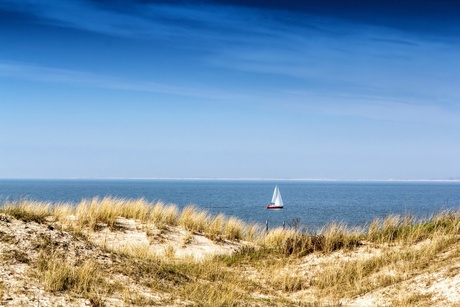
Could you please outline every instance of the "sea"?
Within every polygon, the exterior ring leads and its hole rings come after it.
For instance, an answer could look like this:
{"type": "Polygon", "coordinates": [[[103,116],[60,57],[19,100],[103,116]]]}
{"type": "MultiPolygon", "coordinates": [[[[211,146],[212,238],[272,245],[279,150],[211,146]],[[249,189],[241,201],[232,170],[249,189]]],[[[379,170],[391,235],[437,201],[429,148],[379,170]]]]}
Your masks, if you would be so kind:
{"type": "Polygon", "coordinates": [[[174,204],[181,208],[192,204],[214,215],[222,213],[228,216],[234,216],[246,222],[255,222],[270,228],[279,227],[284,223],[287,228],[297,225],[314,232],[331,223],[342,223],[351,228],[358,227],[364,228],[377,218],[384,218],[390,214],[411,215],[418,219],[428,218],[434,214],[447,210],[460,211],[460,181],[438,181],[416,182],[394,181],[323,181],[271,180],[6,180],[0,180],[0,203],[7,201],[32,200],[42,202],[78,204],[81,200],[109,196],[128,199],[142,198],[152,202],[160,201],[166,204],[174,204]],[[284,203],[284,210],[268,210],[264,207],[270,202],[275,185],[279,187],[284,203]]]}

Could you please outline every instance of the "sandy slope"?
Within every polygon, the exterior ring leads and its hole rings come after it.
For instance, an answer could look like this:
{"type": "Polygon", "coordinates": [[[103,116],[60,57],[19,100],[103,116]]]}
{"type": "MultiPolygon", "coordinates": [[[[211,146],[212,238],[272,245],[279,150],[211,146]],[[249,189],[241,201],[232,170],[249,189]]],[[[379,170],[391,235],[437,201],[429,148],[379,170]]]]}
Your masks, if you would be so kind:
{"type": "MultiPolygon", "coordinates": [[[[91,302],[86,299],[63,293],[46,291],[35,269],[40,250],[46,245],[52,246],[54,251],[64,253],[71,262],[83,261],[90,258],[101,264],[106,268],[122,266],[123,261],[107,250],[130,246],[146,246],[160,254],[173,251],[176,257],[192,256],[198,260],[211,255],[232,253],[240,244],[228,242],[216,244],[201,235],[191,234],[179,227],[172,227],[162,230],[155,229],[153,226],[143,225],[134,221],[121,218],[118,221],[119,231],[111,231],[107,228],[88,234],[89,241],[77,238],[62,230],[58,224],[51,221],[46,225],[33,222],[26,223],[9,216],[0,213],[0,243],[1,263],[0,267],[1,297],[1,306],[90,306],[91,302]]],[[[148,295],[152,298],[164,299],[167,294],[150,293],[151,290],[120,274],[113,274],[114,279],[126,285],[131,285],[134,291],[148,295]]],[[[105,297],[105,306],[124,306],[121,294],[113,294],[112,297],[105,297]]]]}
{"type": "MultiPolygon", "coordinates": [[[[155,291],[129,276],[123,275],[121,268],[124,264],[120,256],[108,251],[133,246],[143,246],[159,255],[166,254],[172,257],[192,257],[197,261],[211,255],[232,253],[243,243],[227,242],[216,243],[198,234],[192,234],[180,227],[167,227],[160,229],[131,220],[120,218],[117,223],[118,231],[112,231],[101,224],[101,231],[88,233],[88,239],[80,239],[62,230],[59,225],[51,220],[45,224],[30,222],[26,223],[0,213],[0,251],[1,255],[0,276],[1,306],[92,306],[92,301],[74,294],[46,291],[36,268],[40,250],[45,246],[52,246],[53,251],[64,253],[69,261],[75,263],[91,259],[102,265],[107,274],[111,274],[111,281],[128,285],[132,291],[149,297],[152,302],[164,303],[166,297],[170,305],[181,305],[185,302],[176,301],[167,293],[155,291]]],[[[331,303],[346,306],[390,306],[399,296],[399,302],[408,297],[416,295],[427,297],[430,306],[460,306],[460,261],[454,261],[445,266],[441,256],[437,265],[429,266],[427,270],[416,272],[401,282],[352,298],[342,298],[331,303]]],[[[370,258],[380,254],[380,249],[366,244],[353,251],[338,251],[328,255],[318,254],[311,254],[297,261],[290,267],[284,268],[291,274],[298,274],[305,280],[315,273],[320,273],[325,264],[346,260],[370,258]]],[[[280,294],[300,303],[318,301],[315,297],[315,290],[307,287],[299,291],[280,294]]],[[[123,293],[114,292],[104,298],[104,306],[124,306],[123,293]]],[[[455,250],[446,252],[458,252],[460,247],[457,243],[455,250]]],[[[254,278],[259,280],[258,272],[254,271],[254,278]]]]}
{"type": "MultiPolygon", "coordinates": [[[[447,266],[441,261],[444,259],[438,259],[439,264],[433,263],[429,264],[427,268],[420,272],[413,272],[407,279],[395,284],[375,290],[353,298],[343,298],[338,301],[343,306],[359,306],[363,307],[372,306],[395,306],[395,301],[407,304],[407,306],[460,306],[460,258],[453,262],[449,261],[447,266]],[[426,299],[411,303],[410,298],[415,297],[425,297],[426,299]]],[[[381,255],[381,249],[365,244],[363,246],[354,251],[339,251],[326,255],[322,255],[312,254],[305,257],[302,264],[297,272],[306,275],[321,274],[322,264],[337,263],[341,261],[350,261],[358,259],[368,259],[381,255]]],[[[308,299],[312,297],[312,291],[307,290],[300,291],[295,295],[301,298],[308,299]]],[[[447,254],[460,251],[460,243],[457,243],[453,248],[444,254],[447,254]]],[[[399,248],[401,247],[395,246],[390,248],[399,248]]],[[[423,242],[423,244],[429,244],[429,242],[423,242]]]]}
{"type": "MultiPolygon", "coordinates": [[[[0,241],[1,261],[0,273],[2,284],[2,306],[64,306],[68,305],[75,306],[87,306],[87,301],[81,298],[75,297],[70,297],[66,294],[45,292],[39,276],[34,278],[32,272],[32,268],[37,261],[39,247],[43,244],[54,244],[57,250],[61,250],[67,254],[69,259],[85,258],[90,257],[101,261],[105,258],[109,259],[109,256],[97,248],[77,239],[65,232],[60,231],[53,227],[35,223],[36,222],[27,223],[20,221],[8,216],[0,215],[0,241]]],[[[106,261],[109,266],[110,261],[106,261]]]]}

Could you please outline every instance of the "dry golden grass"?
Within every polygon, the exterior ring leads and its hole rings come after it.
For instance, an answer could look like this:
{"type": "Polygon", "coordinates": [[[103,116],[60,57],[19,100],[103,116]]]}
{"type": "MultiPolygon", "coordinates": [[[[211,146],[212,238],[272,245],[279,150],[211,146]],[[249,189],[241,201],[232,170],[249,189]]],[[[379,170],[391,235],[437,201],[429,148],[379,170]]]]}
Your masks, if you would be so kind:
{"type": "Polygon", "coordinates": [[[152,221],[158,228],[162,228],[166,225],[175,226],[177,223],[179,211],[177,206],[171,204],[166,206],[163,202],[158,202],[152,206],[148,218],[148,220],[152,221]]]}
{"type": "Polygon", "coordinates": [[[189,205],[184,208],[181,213],[179,217],[178,224],[184,227],[186,230],[198,232],[202,233],[208,230],[209,226],[209,222],[210,218],[209,213],[204,210],[199,210],[193,205],[189,205]]]}
{"type": "Polygon", "coordinates": [[[287,244],[287,241],[292,238],[293,238],[299,234],[294,230],[286,230],[280,227],[272,230],[264,237],[262,242],[266,247],[274,249],[276,248],[280,248],[287,244]]]}
{"type": "Polygon", "coordinates": [[[179,209],[174,205],[170,204],[166,206],[163,215],[163,220],[162,220],[165,224],[175,226],[173,225],[177,225],[178,221],[179,209]]]}
{"type": "Polygon", "coordinates": [[[409,293],[411,294],[405,293],[403,293],[392,299],[391,305],[393,306],[408,307],[429,307],[433,305],[432,298],[433,295],[431,294],[409,293]]]}
{"type": "Polygon", "coordinates": [[[323,228],[320,232],[320,236],[324,237],[324,242],[321,249],[325,252],[331,252],[340,249],[350,249],[355,247],[359,245],[360,240],[362,236],[359,231],[355,230],[355,231],[348,229],[346,225],[342,223],[333,223],[323,228]]]}
{"type": "Polygon", "coordinates": [[[157,254],[152,251],[149,245],[143,244],[130,244],[128,245],[122,245],[107,247],[107,249],[111,250],[111,251],[138,259],[146,261],[147,260],[156,260],[158,259],[157,254]]]}
{"type": "Polygon", "coordinates": [[[153,206],[143,199],[130,200],[108,197],[101,198],[103,199],[95,198],[88,200],[83,200],[76,206],[75,213],[77,220],[77,224],[83,227],[88,227],[91,229],[95,229],[98,223],[107,224],[109,227],[114,228],[118,217],[123,217],[137,220],[146,221],[149,217],[153,206]]]}
{"type": "Polygon", "coordinates": [[[226,217],[222,214],[218,214],[218,215],[212,218],[209,224],[209,229],[208,227],[209,233],[209,238],[213,240],[217,240],[221,238],[223,234],[224,230],[224,226],[226,222],[226,217]]]}
{"type": "Polygon", "coordinates": [[[266,270],[264,278],[273,288],[278,289],[285,292],[294,292],[299,291],[306,287],[305,279],[304,281],[301,274],[292,274],[292,271],[287,269],[282,264],[278,266],[273,266],[266,270]]]}
{"type": "Polygon", "coordinates": [[[327,295],[343,297],[350,297],[358,295],[393,284],[400,282],[409,278],[416,272],[420,272],[428,268],[437,257],[451,246],[459,241],[459,237],[436,237],[427,243],[420,246],[416,245],[400,249],[394,248],[383,248],[382,253],[367,259],[358,258],[350,260],[343,260],[333,263],[328,263],[322,268],[321,273],[313,278],[311,284],[320,289],[323,295],[327,295]]]}
{"type": "Polygon", "coordinates": [[[247,224],[245,225],[244,234],[244,239],[248,241],[253,242],[257,240],[258,238],[262,236],[262,233],[263,229],[260,224],[255,223],[251,223],[253,224],[247,224]]]}
{"type": "Polygon", "coordinates": [[[124,200],[123,201],[123,212],[122,216],[126,218],[129,218],[142,221],[147,221],[150,215],[150,210],[151,212],[152,207],[151,203],[147,202],[145,199],[141,198],[142,199],[130,200],[132,201],[124,200]]]}
{"type": "Polygon", "coordinates": [[[412,244],[427,239],[441,235],[455,235],[460,233],[460,212],[445,211],[437,214],[426,220],[417,221],[411,216],[407,216],[391,215],[384,219],[375,219],[370,225],[367,235],[367,239],[373,242],[381,244],[384,243],[401,243],[412,244]]]}
{"type": "Polygon", "coordinates": [[[157,202],[156,204],[152,206],[149,215],[148,220],[152,221],[158,228],[162,228],[167,225],[173,226],[177,225],[179,213],[177,206],[171,204],[167,205],[161,202],[157,202]]]}
{"type": "Polygon", "coordinates": [[[224,228],[224,235],[227,239],[232,240],[238,240],[236,241],[243,239],[244,231],[245,227],[245,223],[238,219],[234,217],[230,217],[226,222],[224,228]]]}
{"type": "Polygon", "coordinates": [[[55,253],[42,252],[39,257],[38,264],[38,274],[42,280],[45,290],[50,291],[71,291],[86,297],[97,297],[96,289],[100,290],[104,282],[104,281],[97,272],[98,268],[95,262],[90,259],[79,265],[73,264],[68,262],[63,255],[59,255],[55,253]]]}
{"type": "Polygon", "coordinates": [[[162,201],[158,202],[154,205],[153,206],[150,211],[149,220],[153,221],[156,224],[164,223],[164,217],[165,205],[162,201]]]}
{"type": "Polygon", "coordinates": [[[262,239],[261,244],[266,247],[277,251],[285,255],[295,255],[299,257],[304,256],[313,252],[318,251],[329,253],[341,249],[351,249],[360,245],[359,238],[360,234],[354,231],[350,231],[342,224],[332,224],[323,228],[318,235],[309,235],[298,230],[294,229],[285,229],[280,227],[268,232],[266,236],[262,239]]]}
{"type": "MultiPolygon", "coordinates": [[[[190,244],[191,232],[199,232],[214,240],[224,239],[252,241],[249,245],[243,244],[239,250],[231,255],[219,256],[197,260],[193,257],[177,258],[176,253],[182,246],[167,245],[164,251],[158,255],[150,244],[103,247],[107,251],[120,257],[122,263],[113,269],[117,273],[155,292],[167,294],[183,303],[200,306],[233,306],[250,305],[261,306],[270,305],[296,306],[304,302],[295,298],[308,291],[309,301],[304,305],[341,304],[342,299],[350,299],[408,281],[417,274],[427,273],[446,267],[459,268],[454,264],[460,262],[460,212],[443,212],[425,220],[417,220],[410,216],[391,215],[384,219],[375,219],[366,230],[348,229],[345,224],[335,223],[326,226],[314,236],[297,229],[275,228],[266,233],[259,224],[246,224],[237,218],[220,215],[214,216],[193,206],[187,206],[181,212],[175,205],[165,205],[160,202],[153,204],[143,200],[129,200],[106,197],[101,199],[82,200],[75,208],[65,203],[52,207],[44,203],[21,202],[4,204],[1,211],[26,221],[45,223],[47,215],[54,215],[59,222],[92,232],[100,222],[115,230],[117,217],[122,217],[139,220],[149,227],[166,227],[178,225],[189,231],[180,244],[190,244]],[[316,264],[308,263],[307,259],[327,259],[316,264]],[[75,220],[67,218],[75,215],[75,220]]],[[[112,269],[106,269],[90,259],[71,264],[62,254],[43,252],[39,258],[37,270],[47,291],[71,292],[96,300],[113,289],[107,285],[112,269]]],[[[391,304],[402,306],[428,306],[432,299],[431,294],[410,293],[392,297],[391,304]]],[[[119,287],[118,291],[125,291],[125,303],[141,306],[157,304],[138,290],[119,287]]],[[[164,304],[172,303],[165,297],[164,304]]],[[[5,243],[11,242],[5,237],[5,243]]]]}
{"type": "Polygon", "coordinates": [[[61,222],[66,224],[69,223],[71,218],[75,212],[75,210],[73,206],[69,204],[58,204],[53,206],[51,214],[57,218],[57,220],[61,222]]]}
{"type": "Polygon", "coordinates": [[[190,277],[192,282],[186,283],[177,288],[178,294],[185,299],[194,303],[194,305],[203,306],[245,306],[251,301],[250,294],[250,290],[254,284],[242,276],[239,272],[225,266],[219,258],[211,258],[198,263],[192,259],[185,259],[179,260],[174,263],[174,268],[190,277]]]}
{"type": "Polygon", "coordinates": [[[45,218],[51,214],[51,204],[47,203],[31,201],[23,200],[16,202],[7,202],[2,204],[1,212],[12,216],[20,220],[27,222],[34,221],[42,224],[45,220],[45,218]]]}
{"type": "Polygon", "coordinates": [[[111,202],[111,206],[108,205],[110,199],[104,198],[102,202],[98,198],[94,198],[90,200],[83,200],[76,206],[75,213],[77,220],[77,224],[81,227],[87,227],[95,231],[97,223],[104,223],[112,227],[114,227],[117,208],[117,204],[115,201],[111,202]]]}
{"type": "Polygon", "coordinates": [[[245,298],[244,292],[240,291],[240,287],[236,284],[228,282],[220,282],[216,281],[211,287],[207,282],[190,283],[181,290],[180,294],[187,300],[195,302],[199,306],[241,306],[244,304],[245,298]]]}

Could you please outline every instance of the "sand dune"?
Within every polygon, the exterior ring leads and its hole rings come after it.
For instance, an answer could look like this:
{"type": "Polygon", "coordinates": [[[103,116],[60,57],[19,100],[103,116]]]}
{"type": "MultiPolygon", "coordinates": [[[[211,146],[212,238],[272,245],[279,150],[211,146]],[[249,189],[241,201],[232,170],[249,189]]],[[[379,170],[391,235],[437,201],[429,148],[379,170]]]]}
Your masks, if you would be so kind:
{"type": "Polygon", "coordinates": [[[1,306],[181,306],[185,305],[218,306],[238,305],[257,306],[460,306],[460,240],[459,236],[429,238],[410,244],[392,244],[363,241],[354,248],[342,248],[329,252],[314,252],[301,256],[284,256],[261,247],[263,241],[212,240],[202,233],[187,230],[182,226],[155,225],[138,220],[118,217],[113,227],[99,222],[94,229],[78,229],[71,226],[76,217],[69,216],[63,224],[53,215],[40,222],[21,220],[4,213],[0,213],[0,247],[1,257],[0,276],[1,306]]]}

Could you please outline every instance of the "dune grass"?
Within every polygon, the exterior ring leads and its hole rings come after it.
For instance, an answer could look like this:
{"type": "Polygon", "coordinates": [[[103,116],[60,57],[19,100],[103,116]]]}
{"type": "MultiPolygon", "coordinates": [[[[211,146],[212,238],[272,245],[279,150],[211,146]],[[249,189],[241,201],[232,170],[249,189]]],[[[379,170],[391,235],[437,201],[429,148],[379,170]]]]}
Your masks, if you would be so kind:
{"type": "Polygon", "coordinates": [[[88,227],[92,229],[96,228],[97,224],[102,223],[107,225],[113,229],[116,225],[116,218],[121,217],[143,221],[146,221],[150,215],[152,209],[150,204],[146,201],[144,199],[130,200],[108,197],[101,198],[103,199],[95,198],[88,200],[83,200],[78,204],[76,206],[75,211],[75,215],[77,218],[77,223],[83,227],[88,227]]]}
{"type": "Polygon", "coordinates": [[[384,219],[375,219],[370,225],[368,230],[366,239],[379,244],[386,243],[402,243],[411,244],[419,242],[419,241],[442,235],[456,235],[460,234],[460,211],[456,212],[450,211],[444,211],[434,215],[429,218],[418,221],[410,215],[404,216],[394,215],[390,215],[384,219]]]}
{"type": "MultiPolygon", "coordinates": [[[[419,221],[409,215],[405,216],[392,215],[372,221],[366,229],[349,229],[345,224],[331,223],[312,235],[298,227],[270,229],[267,234],[259,224],[247,224],[236,218],[219,214],[215,216],[194,206],[188,206],[181,210],[174,205],[166,205],[160,202],[150,203],[143,199],[130,200],[107,197],[83,200],[75,206],[64,204],[55,205],[25,201],[3,204],[1,212],[28,222],[46,223],[46,218],[51,215],[62,224],[68,224],[90,231],[98,231],[98,224],[105,224],[113,231],[117,231],[117,218],[123,217],[137,220],[148,225],[152,224],[159,228],[179,226],[188,231],[184,246],[192,239],[191,233],[199,233],[215,241],[227,240],[246,241],[234,254],[217,256],[198,261],[192,257],[181,258],[173,257],[180,246],[167,246],[164,253],[159,255],[148,245],[117,246],[107,251],[121,257],[123,264],[116,267],[114,271],[155,291],[171,294],[182,302],[189,302],[193,305],[205,306],[276,305],[296,306],[303,302],[294,298],[307,291],[312,298],[310,306],[330,305],[345,298],[351,298],[409,280],[417,273],[438,269],[444,266],[451,267],[460,260],[460,212],[445,211],[419,221]],[[304,259],[313,254],[330,260],[313,265],[304,259]],[[368,250],[366,256],[352,256],[360,249],[368,250]]],[[[110,291],[108,272],[97,275],[100,265],[90,259],[72,265],[61,254],[44,253],[40,256],[38,268],[47,291],[68,291],[96,300],[110,291]]],[[[432,297],[428,294],[413,293],[394,298],[393,302],[403,306],[426,305],[432,297]]],[[[144,306],[154,303],[141,293],[121,287],[126,293],[127,303],[144,306]]],[[[164,304],[172,303],[165,298],[164,304]]]]}
{"type": "Polygon", "coordinates": [[[238,219],[234,217],[230,217],[225,224],[224,230],[224,234],[226,238],[230,240],[234,240],[238,241],[243,239],[244,235],[245,223],[238,219]]]}
{"type": "Polygon", "coordinates": [[[95,274],[97,270],[95,263],[90,260],[85,262],[79,266],[75,266],[69,263],[61,256],[45,254],[41,254],[39,261],[39,269],[42,274],[46,291],[61,291],[72,290],[79,294],[90,293],[94,290],[96,284],[100,282],[97,274],[95,274]]]}
{"type": "Polygon", "coordinates": [[[150,203],[143,199],[132,200],[112,197],[96,198],[84,199],[75,205],[64,203],[54,204],[29,201],[5,202],[0,211],[27,222],[32,221],[43,223],[48,216],[52,216],[64,224],[72,224],[72,228],[80,231],[86,228],[96,232],[102,226],[106,225],[111,229],[117,228],[117,219],[121,217],[137,220],[144,223],[152,223],[159,228],[178,225],[192,232],[200,233],[214,240],[241,240],[245,239],[253,241],[259,238],[262,234],[260,224],[247,224],[234,217],[227,218],[222,213],[212,217],[206,210],[202,210],[193,205],[187,206],[180,211],[176,205],[170,204],[166,205],[162,202],[150,203]]]}
{"type": "Polygon", "coordinates": [[[24,200],[20,200],[22,201],[8,202],[4,203],[1,208],[1,212],[12,216],[20,220],[27,222],[33,221],[38,223],[42,223],[46,220],[44,219],[51,214],[51,204],[49,203],[40,202],[24,200]]]}
{"type": "Polygon", "coordinates": [[[342,260],[324,267],[322,274],[318,274],[311,282],[312,286],[316,286],[322,291],[324,295],[342,296],[346,296],[350,297],[361,294],[402,281],[411,277],[414,272],[422,271],[428,267],[435,258],[453,244],[458,242],[459,238],[447,238],[439,237],[433,239],[430,243],[422,246],[416,246],[400,251],[392,249],[383,250],[382,254],[366,259],[342,260]]]}
{"type": "Polygon", "coordinates": [[[209,222],[209,238],[215,241],[221,239],[223,235],[224,231],[224,226],[226,222],[226,217],[222,214],[218,214],[218,215],[212,218],[209,222]]]}
{"type": "Polygon", "coordinates": [[[177,225],[179,213],[177,206],[171,204],[167,205],[161,202],[157,202],[151,209],[148,218],[148,220],[152,221],[157,227],[161,228],[167,225],[173,226],[177,225]]]}
{"type": "Polygon", "coordinates": [[[374,219],[365,230],[351,230],[344,224],[332,223],[324,227],[314,235],[310,235],[296,227],[283,229],[279,228],[271,229],[267,235],[259,224],[248,224],[234,217],[226,217],[222,214],[213,216],[206,211],[190,205],[180,210],[173,204],[166,205],[161,202],[151,203],[143,199],[128,199],[109,197],[85,199],[74,205],[63,203],[55,204],[25,200],[14,202],[4,202],[0,211],[25,221],[34,221],[42,224],[47,216],[53,216],[60,221],[67,224],[71,222],[73,215],[74,227],[97,230],[98,224],[106,225],[112,229],[117,227],[117,219],[121,217],[137,220],[143,223],[152,223],[159,228],[178,225],[189,231],[203,234],[213,240],[227,239],[232,240],[246,240],[259,243],[268,247],[283,250],[289,255],[293,254],[304,255],[311,252],[318,251],[330,252],[343,248],[347,249],[359,246],[361,241],[368,241],[378,244],[386,244],[401,243],[412,244],[429,238],[435,235],[451,235],[460,233],[459,212],[445,211],[424,220],[417,220],[411,216],[390,215],[383,219],[374,219]]]}
{"type": "Polygon", "coordinates": [[[102,303],[102,297],[110,291],[110,288],[103,277],[98,273],[99,267],[94,261],[90,259],[78,264],[71,263],[64,256],[57,253],[50,253],[44,250],[39,256],[37,264],[37,271],[35,275],[40,279],[46,291],[55,292],[70,292],[88,298],[93,306],[100,306],[102,303]]]}
{"type": "Polygon", "coordinates": [[[209,221],[210,219],[208,211],[197,209],[194,205],[189,205],[182,210],[178,220],[178,224],[182,226],[187,230],[202,233],[209,228],[209,221]]]}

